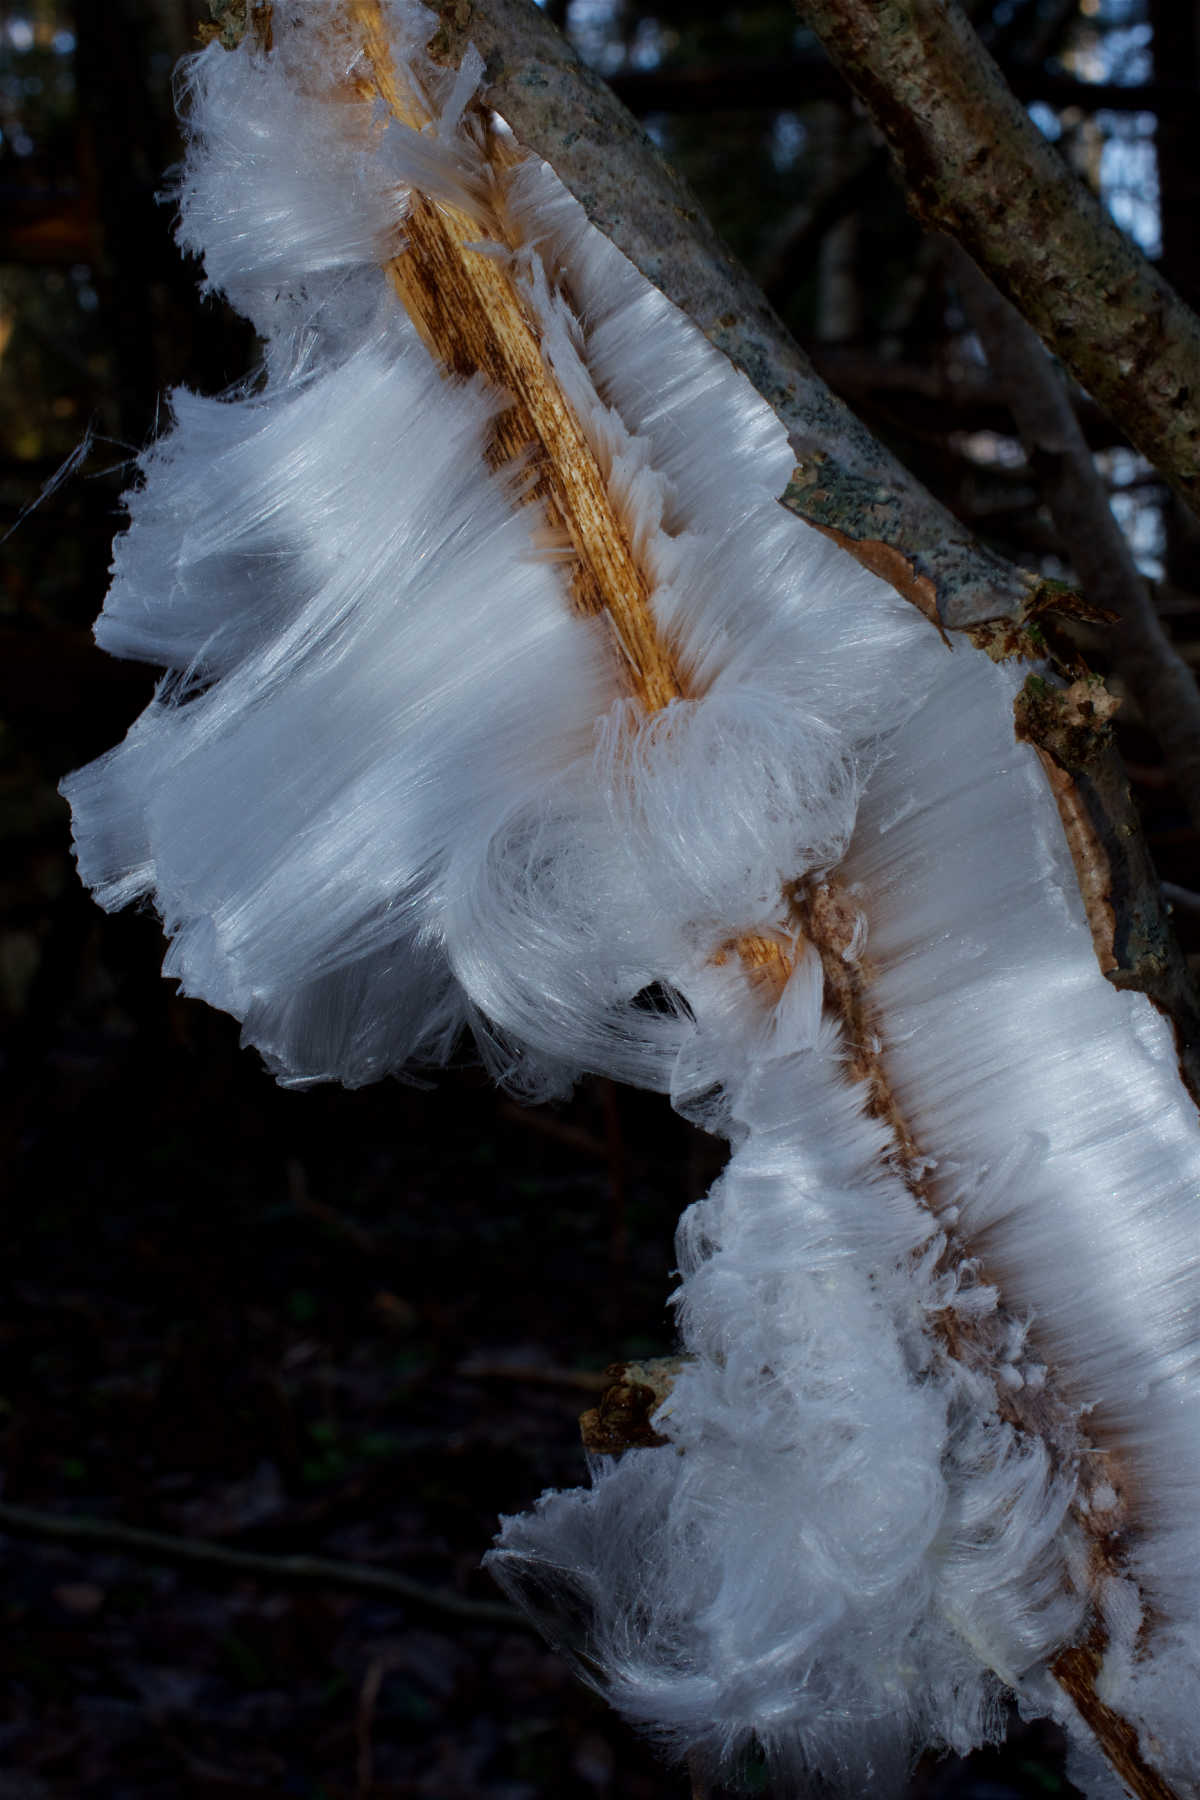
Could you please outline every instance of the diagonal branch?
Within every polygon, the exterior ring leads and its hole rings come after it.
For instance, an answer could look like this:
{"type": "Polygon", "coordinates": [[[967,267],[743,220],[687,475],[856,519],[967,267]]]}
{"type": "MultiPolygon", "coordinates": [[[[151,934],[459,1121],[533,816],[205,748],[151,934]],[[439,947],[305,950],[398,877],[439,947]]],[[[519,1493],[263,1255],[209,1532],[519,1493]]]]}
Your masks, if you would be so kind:
{"type": "MultiPolygon", "coordinates": [[[[397,292],[442,363],[460,375],[481,369],[513,396],[513,450],[529,447],[587,578],[584,605],[603,608],[614,618],[632,666],[635,690],[650,709],[684,692],[657,631],[649,597],[650,585],[610,501],[586,436],[558,389],[551,362],[541,353],[537,329],[502,262],[479,251],[477,221],[447,205],[428,207],[418,200],[406,223],[406,245],[388,266],[397,292]],[[581,467],[589,484],[584,502],[577,497],[581,467]]],[[[792,917],[823,962],[828,1006],[844,1022],[847,1046],[855,1048],[845,1075],[867,1089],[867,1109],[889,1127],[897,1161],[917,1198],[929,1206],[919,1173],[918,1146],[888,1082],[884,1056],[867,1047],[887,1036],[870,1030],[874,1009],[868,992],[857,990],[848,972],[846,928],[854,909],[844,906],[834,884],[792,894],[792,917]]],[[[407,89],[390,56],[379,0],[346,0],[373,71],[370,83],[395,118],[411,126],[425,124],[420,99],[407,89]]],[[[1115,1716],[1115,1739],[1093,1682],[1079,1681],[1077,1702],[1106,1754],[1119,1753],[1134,1791],[1147,1800],[1160,1800],[1168,1792],[1136,1755],[1136,1738],[1127,1722],[1115,1716]]],[[[1059,1439],[1074,1440],[1070,1409],[1048,1391],[1029,1413],[1000,1396],[999,1405],[1016,1429],[1042,1436],[1053,1453],[1063,1454],[1059,1439]]],[[[947,1355],[989,1369],[998,1362],[988,1342],[977,1342],[966,1322],[942,1328],[947,1355]]],[[[774,945],[749,938],[736,946],[748,971],[766,961],[778,981],[788,972],[774,945]]],[[[487,122],[480,125],[493,166],[503,155],[487,122]]],[[[1087,1479],[1082,1479],[1080,1511],[1087,1518],[1087,1479]]],[[[1097,1456],[1095,1479],[1111,1474],[1097,1456]]],[[[1101,1543],[1096,1544],[1097,1568],[1106,1568],[1101,1543]]]]}
{"type": "Polygon", "coordinates": [[[1036,128],[954,0],[800,0],[799,9],[888,141],[914,213],[959,241],[1189,506],[1200,516],[1200,322],[1036,128]]]}
{"type": "MultiPolygon", "coordinates": [[[[637,630],[620,631],[636,667],[638,656],[659,657],[654,621],[645,606],[644,581],[632,580],[604,555],[594,555],[591,536],[596,527],[591,507],[578,507],[569,495],[574,472],[557,466],[587,454],[586,438],[561,419],[553,392],[553,372],[537,352],[537,328],[499,260],[477,251],[478,219],[455,221],[452,208],[441,207],[427,217],[417,208],[408,222],[406,248],[389,265],[398,293],[443,361],[457,372],[479,367],[516,397],[517,450],[529,445],[581,565],[592,570],[602,606],[620,618],[620,608],[632,608],[637,630]],[[426,303],[444,265],[452,270],[452,299],[442,287],[440,307],[426,303]],[[447,323],[446,313],[462,314],[462,330],[447,323]]],[[[826,966],[830,1007],[842,1016],[851,1042],[870,1042],[871,998],[848,984],[840,990],[832,974],[844,956],[842,911],[837,892],[796,892],[793,917],[826,966]]],[[[379,0],[345,0],[347,16],[356,20],[372,75],[361,84],[364,97],[373,90],[403,124],[423,123],[411,97],[399,91],[386,46],[379,0]]],[[[920,1197],[915,1140],[893,1097],[881,1057],[874,1052],[846,1074],[868,1088],[870,1110],[889,1125],[900,1168],[911,1167],[910,1181],[920,1197]]],[[[1010,1405],[1002,1414],[1019,1430],[1030,1430],[1061,1452],[1056,1437],[1069,1409],[1046,1401],[1047,1410],[1028,1417],[1010,1405]]],[[[944,1342],[948,1356],[994,1369],[997,1361],[986,1344],[976,1347],[969,1334],[948,1325],[944,1342]]],[[[681,691],[667,661],[659,695],[650,679],[651,663],[637,667],[637,687],[648,706],[659,705],[681,691]]],[[[1078,1704],[1102,1741],[1105,1723],[1093,1682],[1080,1684],[1078,1704]]],[[[1150,1770],[1135,1770],[1131,1785],[1148,1800],[1160,1800],[1165,1791],[1150,1770]]],[[[749,969],[774,949],[763,940],[743,940],[736,946],[749,969]]],[[[1133,1737],[1129,1725],[1118,1720],[1125,1748],[1133,1737]]]]}

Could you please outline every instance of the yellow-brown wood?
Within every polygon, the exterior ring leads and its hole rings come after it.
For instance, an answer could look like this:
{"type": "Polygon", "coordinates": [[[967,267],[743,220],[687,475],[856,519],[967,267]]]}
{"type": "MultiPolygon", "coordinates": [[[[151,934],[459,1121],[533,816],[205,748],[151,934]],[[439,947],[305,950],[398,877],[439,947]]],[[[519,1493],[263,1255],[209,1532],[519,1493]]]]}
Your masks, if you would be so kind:
{"type": "MultiPolygon", "coordinates": [[[[480,372],[510,400],[496,422],[489,454],[495,465],[516,461],[530,466],[522,497],[541,500],[552,529],[562,529],[573,556],[573,592],[581,611],[610,620],[630,689],[652,711],[688,693],[675,657],[656,629],[648,582],[633,549],[630,527],[611,495],[605,473],[542,351],[539,331],[498,247],[509,246],[504,221],[483,194],[474,212],[415,195],[403,227],[404,244],[385,266],[396,292],[430,350],[451,373],[465,378],[480,372]]],[[[347,14],[356,27],[370,73],[358,79],[363,92],[377,94],[397,121],[419,131],[433,117],[427,100],[395,66],[378,0],[346,0],[347,14]]],[[[776,940],[747,935],[735,945],[745,969],[773,1001],[791,971],[786,948],[776,940]]],[[[511,148],[483,117],[476,127],[489,135],[488,156],[498,169],[512,156],[511,148]]]]}
{"type": "Polygon", "coordinates": [[[1100,1699],[1097,1691],[1105,1646],[1104,1634],[1096,1633],[1091,1641],[1063,1650],[1051,1666],[1051,1672],[1092,1732],[1105,1758],[1136,1800],[1183,1800],[1183,1796],[1150,1767],[1142,1754],[1137,1732],[1129,1722],[1100,1699]]]}
{"type": "MultiPolygon", "coordinates": [[[[686,691],[673,659],[655,629],[647,580],[634,555],[627,524],[612,501],[604,471],[544,357],[538,331],[496,245],[504,243],[503,221],[416,197],[404,225],[405,247],[386,264],[394,287],[427,344],[449,370],[464,377],[480,371],[512,401],[497,424],[495,461],[533,454],[533,493],[546,504],[552,521],[564,526],[577,561],[574,583],[577,602],[587,613],[608,614],[624,656],[631,688],[651,710],[661,708],[686,691]]],[[[359,28],[376,87],[395,119],[418,130],[431,116],[422,97],[395,71],[378,0],[348,0],[349,11],[359,28]]]]}

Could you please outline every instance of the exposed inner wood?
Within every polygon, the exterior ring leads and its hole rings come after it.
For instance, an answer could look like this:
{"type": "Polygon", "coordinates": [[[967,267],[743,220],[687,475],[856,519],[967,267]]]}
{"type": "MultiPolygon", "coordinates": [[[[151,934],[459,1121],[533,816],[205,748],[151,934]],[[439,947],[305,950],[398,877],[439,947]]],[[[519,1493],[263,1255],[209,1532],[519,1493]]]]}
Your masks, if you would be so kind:
{"type": "MultiPolygon", "coordinates": [[[[576,601],[586,614],[608,614],[625,655],[630,688],[653,710],[685,692],[678,668],[654,627],[648,583],[633,553],[628,530],[610,497],[604,471],[545,360],[537,329],[502,258],[480,247],[481,238],[503,243],[503,221],[496,216],[486,220],[416,195],[404,226],[405,247],[386,264],[391,282],[428,346],[450,371],[464,377],[480,372],[512,399],[497,423],[493,453],[496,462],[533,455],[531,496],[541,500],[553,522],[564,526],[577,560],[574,581],[576,601]]],[[[375,87],[396,120],[418,131],[432,116],[422,97],[395,70],[378,0],[347,0],[361,33],[375,87]]]]}
{"type": "MultiPolygon", "coordinates": [[[[480,372],[512,399],[497,421],[489,455],[496,466],[520,459],[531,467],[524,497],[541,501],[552,529],[562,528],[574,555],[574,601],[585,614],[608,616],[622,650],[629,689],[652,711],[688,694],[679,666],[655,627],[648,581],[633,552],[628,525],[608,494],[605,472],[543,355],[539,332],[503,257],[478,246],[508,243],[499,212],[469,212],[414,196],[399,251],[386,265],[393,287],[432,352],[452,374],[464,377],[480,372]]],[[[786,895],[801,950],[821,956],[827,1005],[841,1019],[847,1051],[847,1076],[867,1089],[869,1111],[888,1126],[898,1169],[920,1202],[937,1212],[916,1137],[888,1081],[881,1030],[869,991],[869,966],[852,948],[858,909],[835,882],[800,883],[786,895]]],[[[1104,1646],[1095,1628],[1087,1646],[1064,1650],[1052,1671],[1087,1722],[1102,1750],[1140,1800],[1174,1800],[1170,1790],[1140,1759],[1135,1731],[1100,1701],[1094,1690],[1104,1646]]],[[[365,65],[354,76],[364,98],[379,96],[400,123],[419,131],[433,116],[424,96],[394,66],[379,0],[344,0],[365,52],[365,65]]],[[[1074,1458],[1080,1447],[1077,1412],[1049,1389],[997,1390],[999,1412],[1015,1429],[1042,1437],[1060,1459],[1074,1458]]],[[[1122,1491],[1108,1458],[1096,1451],[1080,1476],[1080,1517],[1093,1542],[1096,1570],[1115,1571],[1125,1502],[1099,1516],[1088,1505],[1088,1495],[1103,1486],[1122,1491]]],[[[997,1326],[946,1312],[937,1327],[948,1356],[994,1370],[997,1326]]],[[[776,939],[748,934],[715,953],[736,952],[751,979],[777,994],[793,966],[787,947],[776,939]]],[[[493,131],[488,151],[498,168],[513,152],[493,131]]],[[[947,1257],[963,1255],[948,1241],[947,1257]]]]}
{"type": "MultiPolygon", "coordinates": [[[[490,452],[496,465],[519,459],[531,466],[522,498],[541,501],[551,525],[563,527],[574,555],[573,594],[581,611],[611,620],[630,690],[652,711],[688,694],[685,680],[655,624],[647,578],[633,550],[629,528],[612,499],[604,470],[543,355],[539,333],[504,260],[479,245],[484,234],[491,246],[507,242],[503,217],[491,211],[484,226],[478,216],[416,195],[404,224],[404,246],[386,265],[392,284],[427,345],[451,373],[464,377],[480,372],[512,399],[497,420],[490,452]]],[[[378,0],[347,0],[347,10],[360,35],[371,74],[358,76],[364,95],[379,95],[397,121],[419,131],[433,116],[425,99],[395,67],[378,0]]],[[[747,934],[734,945],[752,979],[780,988],[792,969],[786,947],[779,940],[747,934]]],[[[481,122],[490,137],[488,151],[500,168],[513,154],[500,135],[481,122]]]]}
{"type": "Polygon", "coordinates": [[[1103,1634],[1094,1634],[1087,1642],[1064,1650],[1052,1664],[1052,1673],[1092,1732],[1113,1769],[1138,1800],[1181,1800],[1175,1790],[1143,1760],[1136,1732],[1129,1722],[1098,1698],[1097,1687],[1105,1646],[1103,1634]]]}
{"type": "Polygon", "coordinates": [[[1111,893],[1111,869],[1075,785],[1068,772],[1044,749],[1035,745],[1038,756],[1058,809],[1064,832],[1072,857],[1099,967],[1105,974],[1119,966],[1114,949],[1116,922],[1111,893]]]}
{"type": "MultiPolygon", "coordinates": [[[[868,1112],[889,1127],[896,1166],[914,1195],[937,1216],[937,1196],[927,1176],[918,1141],[887,1077],[882,1025],[872,996],[870,959],[856,952],[859,907],[834,880],[797,884],[790,894],[793,918],[822,961],[825,1003],[842,1021],[848,1077],[866,1088],[868,1112]]],[[[1089,1541],[1091,1589],[1095,1594],[1107,1577],[1129,1578],[1123,1550],[1131,1519],[1130,1487],[1115,1453],[1082,1441],[1078,1411],[1047,1382],[1042,1386],[996,1387],[998,1415],[1016,1431],[1043,1441],[1058,1467],[1077,1467],[1075,1514],[1089,1541]]],[[[1052,1675],[1073,1702],[1106,1758],[1138,1800],[1179,1800],[1172,1790],[1141,1757],[1135,1728],[1100,1699],[1096,1687],[1107,1642],[1102,1624],[1093,1616],[1086,1644],[1065,1648],[1050,1665],[1052,1675]]],[[[950,1309],[935,1317],[932,1325],[948,1356],[977,1369],[991,1372],[1004,1363],[1008,1322],[1001,1310],[975,1318],[950,1309]]],[[[965,1254],[948,1229],[944,1260],[951,1265],[965,1254]]]]}

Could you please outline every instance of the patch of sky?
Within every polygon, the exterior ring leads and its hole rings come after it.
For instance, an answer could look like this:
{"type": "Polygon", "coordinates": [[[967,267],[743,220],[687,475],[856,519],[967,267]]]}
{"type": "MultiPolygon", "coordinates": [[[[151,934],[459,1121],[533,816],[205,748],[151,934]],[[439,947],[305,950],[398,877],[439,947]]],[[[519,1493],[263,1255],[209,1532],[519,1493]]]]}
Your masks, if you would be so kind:
{"type": "Polygon", "coordinates": [[[1022,444],[1014,437],[987,429],[977,431],[952,433],[950,440],[953,448],[970,461],[982,467],[1013,469],[1022,467],[1027,460],[1022,444]]]}
{"type": "Polygon", "coordinates": [[[1102,24],[1116,26],[1141,23],[1146,17],[1146,0],[1080,0],[1080,13],[1102,24]]]}
{"type": "Polygon", "coordinates": [[[672,34],[665,32],[657,19],[647,16],[638,21],[628,53],[628,65],[635,70],[646,71],[655,69],[661,64],[665,52],[670,46],[672,34]]]}
{"type": "Polygon", "coordinates": [[[569,0],[566,19],[567,32],[575,48],[584,61],[602,74],[614,74],[625,61],[625,49],[620,30],[620,0],[569,0]]]}
{"type": "Polygon", "coordinates": [[[1152,28],[1147,15],[1147,0],[1080,0],[1080,14],[1068,38],[1061,60],[1063,68],[1080,82],[1138,86],[1152,78],[1152,28]]]}
{"type": "Polygon", "coordinates": [[[1094,462],[1109,491],[1112,509],[1142,574],[1152,580],[1162,580],[1165,570],[1166,534],[1161,481],[1145,458],[1127,446],[1115,446],[1095,454],[1094,462]]]}
{"type": "Polygon", "coordinates": [[[1166,569],[1166,521],[1162,512],[1162,484],[1144,456],[1124,445],[1115,445],[1109,450],[1097,450],[1094,460],[1108,492],[1113,515],[1133,553],[1133,559],[1148,581],[1160,581],[1166,569]]]}
{"type": "Polygon", "coordinates": [[[1028,107],[1028,114],[1044,137],[1053,142],[1058,142],[1062,134],[1062,124],[1058,112],[1045,102],[1035,100],[1028,107]]]}
{"type": "Polygon", "coordinates": [[[770,154],[774,168],[780,173],[785,173],[794,168],[803,153],[808,133],[803,121],[797,114],[790,112],[781,112],[776,114],[772,122],[770,141],[770,154]]]}
{"type": "Polygon", "coordinates": [[[1129,28],[1113,29],[1107,33],[1109,72],[1107,79],[1122,85],[1140,85],[1150,81],[1153,73],[1152,49],[1152,29],[1149,23],[1140,23],[1129,28]]]}
{"type": "Polygon", "coordinates": [[[1150,258],[1162,255],[1159,181],[1155,140],[1156,120],[1152,112],[1120,113],[1104,111],[1096,113],[1096,123],[1104,138],[1099,171],[1101,196],[1114,219],[1150,258]]]}
{"type": "MultiPolygon", "coordinates": [[[[1114,219],[1150,258],[1161,255],[1161,219],[1154,116],[1151,112],[1121,112],[1102,108],[1090,116],[1087,125],[1100,139],[1099,158],[1094,167],[1100,195],[1114,219]]],[[[1061,58],[1063,69],[1084,84],[1138,85],[1149,81],[1153,75],[1152,36],[1147,0],[1080,0],[1079,13],[1061,58]]],[[[1065,116],[1041,100],[1029,106],[1030,117],[1049,141],[1060,142],[1064,135],[1064,121],[1075,129],[1082,114],[1074,107],[1065,116]]]]}
{"type": "Polygon", "coordinates": [[[1117,493],[1111,499],[1112,510],[1133,554],[1136,565],[1143,576],[1152,581],[1162,580],[1165,572],[1166,533],[1162,507],[1142,496],[1117,493]]]}

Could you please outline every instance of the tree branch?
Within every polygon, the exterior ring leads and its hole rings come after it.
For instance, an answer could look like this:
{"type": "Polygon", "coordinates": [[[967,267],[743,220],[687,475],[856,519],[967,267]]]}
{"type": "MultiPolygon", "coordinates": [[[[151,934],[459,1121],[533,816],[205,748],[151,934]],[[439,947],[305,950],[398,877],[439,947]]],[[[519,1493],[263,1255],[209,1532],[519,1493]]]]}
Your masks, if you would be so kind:
{"type": "MultiPolygon", "coordinates": [[[[783,501],[950,630],[984,626],[992,649],[1021,648],[1021,636],[989,620],[1022,625],[1047,602],[1038,579],[983,549],[832,393],[708,223],[693,196],[607,87],[585,66],[532,0],[430,0],[442,23],[432,49],[447,63],[456,63],[472,41],[486,60],[484,99],[505,117],[521,141],[546,158],[602,231],[739,366],[785,421],[799,462],[783,501]]],[[[1185,1081],[1200,1098],[1200,999],[1173,933],[1119,761],[1113,749],[1097,743],[1071,782],[1084,784],[1071,803],[1088,830],[1070,829],[1082,886],[1102,910],[1111,956],[1105,972],[1114,984],[1144,990],[1174,1024],[1185,1081]]]]}
{"type": "Polygon", "coordinates": [[[483,97],[507,120],[520,140],[547,159],[599,228],[740,367],[785,423],[802,471],[784,503],[837,540],[944,626],[961,629],[991,618],[1021,619],[1038,586],[1036,578],[984,550],[832,393],[704,216],[694,196],[605,84],[585,66],[532,0],[431,0],[442,26],[431,48],[438,57],[455,66],[473,42],[487,62],[483,97]]]}
{"type": "Polygon", "coordinates": [[[915,214],[956,238],[1199,517],[1200,513],[1200,322],[1033,124],[954,0],[799,0],[799,9],[887,139],[915,214]]]}
{"type": "MultiPolygon", "coordinates": [[[[879,568],[935,616],[942,598],[927,568],[909,554],[911,519],[932,557],[945,549],[947,530],[974,561],[976,578],[990,563],[1005,575],[1010,616],[1023,618],[1038,584],[978,550],[917,485],[825,389],[768,308],[635,127],[566,49],[528,0],[490,0],[485,15],[456,0],[435,0],[443,22],[439,52],[453,63],[472,40],[487,58],[490,83],[483,98],[503,113],[520,139],[547,154],[602,227],[740,364],[788,423],[803,459],[790,491],[792,505],[832,535],[845,539],[829,508],[846,503],[859,559],[879,568]]],[[[1104,764],[1101,733],[1061,781],[1068,797],[1087,786],[1114,821],[1115,852],[1088,820],[1077,831],[1096,915],[1094,926],[1110,975],[1123,972],[1116,866],[1129,855],[1120,795],[1114,799],[1089,771],[1093,758],[1104,764]]],[[[872,1087],[872,1110],[886,1118],[902,1153],[911,1141],[881,1073],[866,1064],[854,1073],[872,1087]]],[[[815,942],[834,948],[817,907],[836,912],[836,894],[805,894],[805,921],[815,942]]],[[[1157,882],[1145,869],[1134,870],[1136,907],[1146,903],[1169,938],[1157,882]]],[[[1082,1680],[1080,1705],[1104,1742],[1093,1681],[1082,1680]]],[[[1166,1793],[1146,1771],[1133,1785],[1144,1796],[1166,1793]]],[[[848,1016],[865,1016],[865,1000],[849,991],[844,1002],[848,1016]]],[[[378,0],[356,0],[356,12],[372,15],[378,0]]],[[[1055,767],[1074,754],[1075,733],[1055,767]]],[[[955,623],[970,623],[969,603],[955,623]]],[[[1124,1748],[1133,1734],[1121,1720],[1124,1748]]]]}

